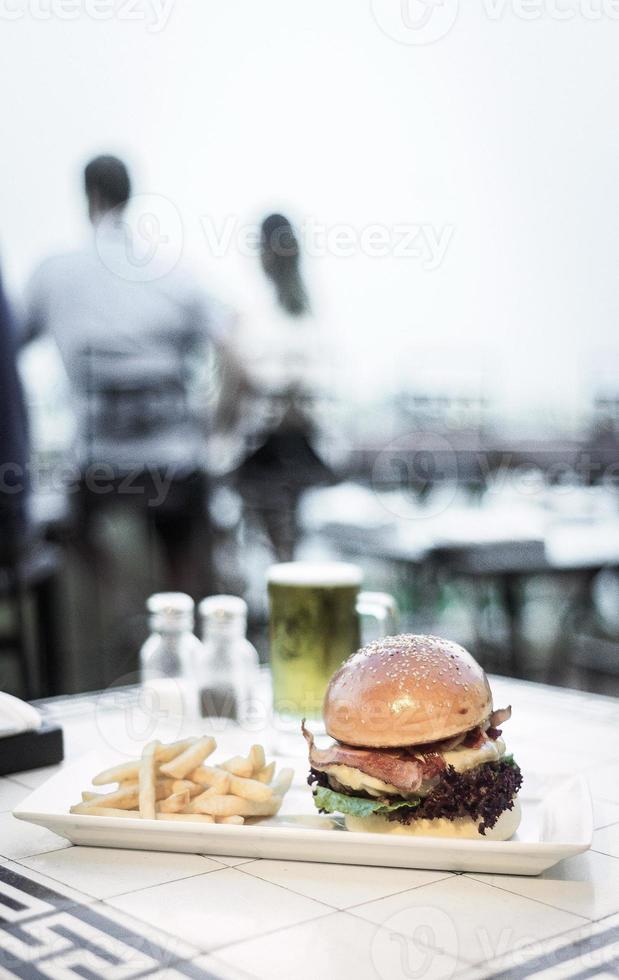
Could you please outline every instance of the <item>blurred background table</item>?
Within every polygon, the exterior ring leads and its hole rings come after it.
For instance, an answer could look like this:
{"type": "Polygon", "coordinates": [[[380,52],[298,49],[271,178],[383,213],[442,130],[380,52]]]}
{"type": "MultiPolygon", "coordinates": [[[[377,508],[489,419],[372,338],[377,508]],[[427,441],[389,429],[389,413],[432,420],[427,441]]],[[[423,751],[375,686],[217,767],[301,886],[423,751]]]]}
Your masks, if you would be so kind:
{"type": "MultiPolygon", "coordinates": [[[[348,448],[333,449],[333,486],[308,488],[300,495],[293,550],[298,558],[354,559],[363,567],[366,588],[397,594],[403,630],[442,633],[469,646],[487,668],[511,675],[619,693],[619,497],[613,475],[618,458],[616,430],[601,438],[511,438],[484,424],[456,430],[431,414],[425,401],[420,407],[401,406],[381,417],[364,420],[357,435],[347,420],[348,448]],[[409,433],[391,439],[386,432],[409,433]]],[[[146,515],[124,501],[97,514],[91,538],[97,545],[94,559],[83,548],[84,531],[73,485],[63,477],[64,458],[57,448],[42,452],[36,462],[32,512],[38,555],[47,554],[46,568],[53,569],[43,588],[28,574],[21,606],[6,608],[0,593],[0,687],[30,696],[91,689],[122,679],[135,680],[138,650],[146,635],[145,598],[163,587],[162,556],[146,515]]],[[[202,550],[211,556],[213,591],[244,595],[250,604],[250,635],[266,661],[268,649],[265,572],[276,557],[219,440],[209,455],[202,550]]],[[[196,583],[193,598],[202,599],[202,588],[196,583]]],[[[451,401],[440,412],[449,417],[451,401]]]]}
{"type": "Polygon", "coordinates": [[[500,652],[492,635],[496,622],[485,623],[489,593],[493,589],[507,625],[501,668],[517,676],[527,676],[527,641],[524,631],[528,583],[541,578],[560,584],[561,600],[551,613],[556,622],[556,639],[544,668],[547,677],[557,683],[569,674],[573,629],[595,628],[600,636],[592,635],[579,649],[587,651],[585,660],[574,651],[575,661],[590,670],[619,671],[619,647],[597,622],[595,586],[602,572],[610,572],[607,604],[611,618],[619,614],[619,580],[612,575],[619,567],[619,525],[614,494],[601,488],[546,489],[529,500],[501,494],[462,501],[458,485],[442,487],[435,496],[420,502],[398,491],[383,491],[352,486],[317,492],[309,510],[309,525],[332,542],[335,550],[357,559],[372,559],[401,568],[405,588],[412,592],[422,582],[429,588],[459,583],[469,590],[476,615],[475,650],[484,661],[500,652]]]}

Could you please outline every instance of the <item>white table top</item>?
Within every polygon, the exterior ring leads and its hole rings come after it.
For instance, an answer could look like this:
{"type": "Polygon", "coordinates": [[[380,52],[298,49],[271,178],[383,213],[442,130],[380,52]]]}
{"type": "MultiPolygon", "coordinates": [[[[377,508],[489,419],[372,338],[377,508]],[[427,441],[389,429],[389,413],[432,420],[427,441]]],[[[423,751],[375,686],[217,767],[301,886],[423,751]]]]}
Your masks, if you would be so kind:
{"type": "MultiPolygon", "coordinates": [[[[593,793],[596,830],[592,850],[533,878],[358,867],[74,847],[45,829],[14,820],[10,811],[55,770],[39,770],[0,779],[0,976],[45,977],[213,977],[341,980],[397,980],[401,978],[614,976],[619,966],[619,701],[496,677],[492,682],[497,707],[512,702],[514,712],[504,734],[523,771],[587,773],[593,793]],[[111,964],[124,964],[112,973],[111,964]]],[[[116,707],[91,698],[56,700],[53,710],[64,726],[68,762],[107,741],[122,715],[116,707]]]]}

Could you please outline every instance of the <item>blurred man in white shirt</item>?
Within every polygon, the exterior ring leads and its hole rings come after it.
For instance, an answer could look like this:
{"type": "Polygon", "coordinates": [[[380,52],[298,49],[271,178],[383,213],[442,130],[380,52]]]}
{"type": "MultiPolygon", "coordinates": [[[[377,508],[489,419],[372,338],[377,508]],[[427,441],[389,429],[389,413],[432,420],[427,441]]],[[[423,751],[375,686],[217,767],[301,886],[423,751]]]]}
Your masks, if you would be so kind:
{"type": "Polygon", "coordinates": [[[191,382],[196,367],[204,364],[215,347],[224,348],[224,318],[221,307],[178,265],[183,241],[171,238],[155,213],[140,213],[136,232],[125,216],[131,193],[130,177],[123,161],[104,155],[88,163],[83,179],[94,236],[84,249],[47,259],[34,273],[28,289],[25,340],[49,333],[56,342],[68,376],[78,421],[77,454],[81,474],[80,499],[88,512],[106,501],[106,496],[127,494],[135,504],[142,500],[160,536],[168,562],[170,587],[181,588],[188,562],[186,551],[195,535],[194,519],[205,519],[204,451],[207,421],[197,404],[191,382]],[[140,235],[147,241],[147,251],[139,254],[140,235]]]}

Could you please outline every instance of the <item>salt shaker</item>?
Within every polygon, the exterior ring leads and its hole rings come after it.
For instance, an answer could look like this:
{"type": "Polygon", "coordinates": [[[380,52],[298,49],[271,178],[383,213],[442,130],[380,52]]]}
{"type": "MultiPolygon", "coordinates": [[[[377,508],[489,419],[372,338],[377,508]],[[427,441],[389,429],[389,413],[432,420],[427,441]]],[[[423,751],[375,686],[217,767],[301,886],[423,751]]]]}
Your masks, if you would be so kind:
{"type": "Polygon", "coordinates": [[[149,616],[150,635],[140,650],[140,660],[141,678],[143,686],[156,693],[161,704],[176,713],[180,711],[185,715],[194,716],[198,715],[198,697],[196,679],[196,670],[202,655],[202,645],[193,632],[194,624],[194,603],[190,596],[180,593],[159,593],[151,596],[146,603],[149,616]]]}
{"type": "Polygon", "coordinates": [[[247,605],[243,599],[225,595],[206,598],[199,605],[203,646],[202,659],[197,671],[202,716],[233,718],[242,723],[249,710],[251,699],[255,696],[259,663],[257,651],[246,638],[247,620],[247,605]]]}

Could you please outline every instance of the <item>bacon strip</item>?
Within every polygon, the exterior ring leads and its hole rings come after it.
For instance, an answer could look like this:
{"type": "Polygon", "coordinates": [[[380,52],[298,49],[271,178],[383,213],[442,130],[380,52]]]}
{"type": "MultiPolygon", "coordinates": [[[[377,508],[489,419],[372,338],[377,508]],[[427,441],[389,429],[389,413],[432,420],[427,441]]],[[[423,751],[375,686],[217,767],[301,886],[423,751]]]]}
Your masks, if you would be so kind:
{"type": "Polygon", "coordinates": [[[512,710],[510,705],[506,708],[493,711],[489,720],[490,727],[497,728],[506,721],[507,721],[511,718],[512,710]]]}
{"type": "Polygon", "coordinates": [[[495,740],[501,733],[497,726],[511,718],[511,706],[493,711],[485,725],[474,728],[454,738],[422,746],[415,746],[392,749],[368,749],[358,748],[335,742],[327,749],[321,750],[316,748],[313,734],[302,724],[302,730],[309,747],[310,765],[317,771],[326,772],[333,766],[348,766],[391,785],[403,793],[416,793],[424,781],[433,778],[447,767],[441,753],[462,745],[468,748],[478,748],[489,738],[495,740]]]}
{"type": "Polygon", "coordinates": [[[501,730],[495,727],[511,716],[511,707],[494,711],[491,715],[482,725],[468,730],[448,739],[423,745],[412,746],[408,751],[412,754],[442,753],[453,750],[461,746],[468,748],[479,748],[489,739],[496,740],[501,734],[501,730]]]}
{"type": "Polygon", "coordinates": [[[481,726],[466,733],[460,744],[467,748],[480,748],[487,740],[487,734],[481,726]]]}
{"type": "Polygon", "coordinates": [[[352,767],[369,776],[380,780],[394,786],[402,793],[415,793],[425,780],[433,778],[446,766],[440,755],[416,756],[412,755],[404,749],[361,749],[337,743],[324,750],[316,749],[313,736],[303,724],[302,730],[309,747],[309,755],[311,767],[319,771],[328,771],[330,767],[339,765],[352,767]]]}

